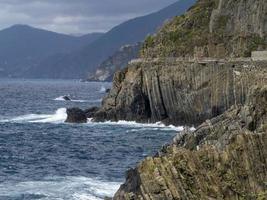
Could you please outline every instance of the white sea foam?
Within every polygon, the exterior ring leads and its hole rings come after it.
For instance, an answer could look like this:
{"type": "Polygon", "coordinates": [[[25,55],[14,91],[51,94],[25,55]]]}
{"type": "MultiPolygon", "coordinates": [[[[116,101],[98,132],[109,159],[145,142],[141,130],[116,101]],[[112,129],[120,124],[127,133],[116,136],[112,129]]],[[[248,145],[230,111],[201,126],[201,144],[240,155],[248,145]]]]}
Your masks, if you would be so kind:
{"type": "Polygon", "coordinates": [[[62,108],[58,109],[55,113],[51,115],[47,115],[47,117],[42,119],[38,119],[32,120],[29,122],[42,123],[60,123],[64,122],[67,118],[67,114],[66,110],[68,109],[65,108],[62,108]]]}
{"type": "Polygon", "coordinates": [[[101,200],[105,197],[112,197],[119,188],[120,183],[116,182],[110,182],[97,179],[90,178],[84,177],[53,177],[40,181],[30,181],[14,183],[12,182],[2,182],[0,185],[0,197],[19,197],[25,195],[37,195],[42,197],[40,198],[44,200],[49,199],[80,200],[101,200]]]}
{"type": "Polygon", "coordinates": [[[64,98],[64,96],[61,96],[54,99],[56,101],[66,101],[64,98]]]}
{"type": "Polygon", "coordinates": [[[56,98],[55,97],[54,101],[63,101],[78,102],[82,103],[87,102],[101,102],[102,100],[103,99],[99,100],[101,99],[93,100],[74,100],[76,99],[65,100],[65,97],[64,99],[65,96],[61,96],[56,98]]]}
{"type": "MultiPolygon", "coordinates": [[[[126,121],[122,120],[117,122],[108,121],[104,122],[93,122],[92,119],[88,119],[88,124],[93,125],[100,125],[121,126],[130,127],[134,128],[130,130],[127,132],[132,132],[150,130],[160,130],[164,131],[173,130],[180,132],[184,130],[184,126],[177,126],[171,125],[167,126],[162,123],[163,122],[151,123],[146,123],[146,124],[134,122],[135,121],[126,121]]],[[[67,118],[67,115],[66,108],[60,108],[53,114],[33,114],[25,115],[9,119],[3,120],[0,121],[1,122],[7,122],[24,123],[28,122],[29,123],[64,123],[67,118]]],[[[195,130],[193,127],[189,130],[195,130]]]]}
{"type": "Polygon", "coordinates": [[[78,102],[82,103],[86,102],[91,103],[98,103],[102,102],[102,98],[94,100],[71,100],[71,102],[78,102]]]}
{"type": "Polygon", "coordinates": [[[92,119],[88,119],[88,123],[90,124],[107,125],[119,125],[123,126],[132,127],[154,130],[156,129],[159,130],[174,130],[179,132],[184,130],[184,127],[182,126],[177,126],[171,125],[167,126],[162,123],[163,122],[151,123],[139,123],[132,121],[127,121],[121,120],[117,122],[108,121],[104,122],[93,122],[92,119]]]}
{"type": "Polygon", "coordinates": [[[63,123],[66,119],[67,117],[66,108],[60,108],[53,114],[32,114],[24,115],[17,117],[9,119],[3,120],[0,122],[5,122],[22,123],[26,123],[24,122],[33,123],[63,123]]]}
{"type": "Polygon", "coordinates": [[[106,92],[106,88],[103,86],[102,86],[99,91],[101,93],[105,93],[106,92]]]}

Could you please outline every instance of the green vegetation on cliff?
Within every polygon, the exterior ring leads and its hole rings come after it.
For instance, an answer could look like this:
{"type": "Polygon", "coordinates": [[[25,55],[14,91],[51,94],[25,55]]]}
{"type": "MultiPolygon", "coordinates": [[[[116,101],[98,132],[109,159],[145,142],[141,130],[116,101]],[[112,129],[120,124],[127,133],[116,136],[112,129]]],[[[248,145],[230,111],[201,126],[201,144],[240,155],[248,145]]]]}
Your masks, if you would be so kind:
{"type": "Polygon", "coordinates": [[[166,23],[158,33],[154,36],[148,36],[145,42],[144,41],[143,55],[148,57],[152,56],[153,57],[184,56],[192,54],[192,50],[196,46],[200,46],[204,45],[208,43],[209,35],[209,24],[210,18],[212,11],[215,7],[215,0],[206,0],[208,1],[203,1],[192,7],[186,14],[176,17],[171,21],[166,23]]]}
{"type": "Polygon", "coordinates": [[[248,0],[244,2],[240,0],[199,0],[196,4],[187,11],[184,15],[175,17],[174,19],[166,23],[156,35],[147,37],[147,38],[143,45],[142,54],[143,57],[206,57],[225,58],[226,56],[237,57],[249,57],[254,50],[262,50],[267,48],[266,39],[267,41],[267,36],[264,27],[267,23],[266,12],[266,1],[264,4],[264,0],[258,0],[254,1],[248,0]]]}

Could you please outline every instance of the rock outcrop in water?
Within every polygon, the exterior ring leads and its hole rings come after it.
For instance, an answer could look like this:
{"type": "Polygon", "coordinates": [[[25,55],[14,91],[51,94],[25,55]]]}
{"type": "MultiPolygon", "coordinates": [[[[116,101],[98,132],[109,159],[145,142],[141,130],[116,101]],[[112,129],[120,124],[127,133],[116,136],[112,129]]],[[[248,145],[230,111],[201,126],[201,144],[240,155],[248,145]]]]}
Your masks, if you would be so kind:
{"type": "Polygon", "coordinates": [[[87,118],[86,113],[82,110],[78,108],[69,108],[71,109],[67,109],[67,118],[65,122],[70,123],[85,123],[87,122],[87,118]]]}
{"type": "Polygon", "coordinates": [[[195,132],[185,131],[177,135],[172,144],[164,147],[157,156],[145,160],[136,167],[128,172],[126,181],[115,195],[114,200],[145,200],[182,199],[186,200],[197,199],[265,199],[267,195],[267,186],[266,184],[267,176],[267,86],[255,89],[250,93],[249,97],[244,106],[235,106],[223,114],[215,118],[208,120],[198,127],[195,132]]]}

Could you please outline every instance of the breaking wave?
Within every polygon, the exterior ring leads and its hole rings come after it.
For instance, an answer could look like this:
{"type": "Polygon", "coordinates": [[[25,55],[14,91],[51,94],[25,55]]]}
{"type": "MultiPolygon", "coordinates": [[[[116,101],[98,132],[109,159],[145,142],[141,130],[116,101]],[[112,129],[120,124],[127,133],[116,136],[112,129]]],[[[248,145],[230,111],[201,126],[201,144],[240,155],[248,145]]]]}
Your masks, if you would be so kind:
{"type": "Polygon", "coordinates": [[[58,97],[52,100],[57,101],[68,101],[73,102],[86,103],[84,102],[93,103],[98,103],[102,101],[102,98],[93,100],[77,100],[73,99],[67,100],[63,98],[66,96],[62,96],[58,97]]]}
{"type": "MultiPolygon", "coordinates": [[[[174,130],[179,132],[184,130],[184,127],[182,126],[177,126],[171,125],[167,126],[162,123],[163,122],[151,123],[139,123],[132,121],[126,121],[122,120],[117,122],[108,121],[104,122],[93,122],[92,119],[89,119],[88,122],[90,124],[107,125],[118,125],[130,127],[139,128],[143,128],[143,130],[174,130]]],[[[192,128],[191,128],[192,130],[194,129],[192,128]]],[[[140,129],[137,130],[140,131],[140,129]]]]}
{"type": "Polygon", "coordinates": [[[60,108],[53,114],[32,114],[24,115],[17,117],[9,119],[3,120],[0,122],[5,122],[22,123],[28,122],[35,123],[62,123],[66,120],[67,116],[66,110],[68,109],[64,108],[60,108]]]}
{"type": "MultiPolygon", "coordinates": [[[[93,122],[92,119],[88,119],[88,125],[99,126],[107,125],[112,126],[119,126],[132,127],[134,128],[128,132],[133,132],[143,130],[174,130],[180,132],[184,130],[184,126],[177,126],[171,125],[167,126],[162,123],[163,122],[151,123],[139,123],[132,121],[126,121],[122,120],[117,122],[108,121],[104,122],[93,122]]],[[[53,114],[33,114],[25,115],[9,119],[4,120],[0,120],[0,122],[27,123],[64,123],[67,118],[67,109],[65,108],[60,108],[53,114]]],[[[194,130],[193,126],[190,130],[194,130]]]]}

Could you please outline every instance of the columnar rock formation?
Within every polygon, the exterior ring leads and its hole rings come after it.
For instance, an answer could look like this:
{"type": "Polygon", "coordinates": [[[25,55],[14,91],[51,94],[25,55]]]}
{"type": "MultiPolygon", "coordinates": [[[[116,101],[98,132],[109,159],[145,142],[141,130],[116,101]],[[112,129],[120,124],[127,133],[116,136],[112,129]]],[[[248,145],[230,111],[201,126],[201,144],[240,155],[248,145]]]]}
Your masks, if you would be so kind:
{"type": "Polygon", "coordinates": [[[243,104],[246,98],[248,90],[252,85],[262,85],[267,84],[267,71],[266,62],[237,61],[235,62],[219,62],[215,61],[198,63],[185,61],[174,61],[163,59],[163,60],[135,63],[126,69],[116,74],[114,80],[112,89],[108,96],[104,99],[102,108],[95,115],[95,119],[100,121],[105,119],[118,120],[126,120],[142,122],[153,122],[162,121],[168,124],[184,125],[185,124],[191,125],[200,123],[207,119],[221,114],[233,105],[243,104]]]}

